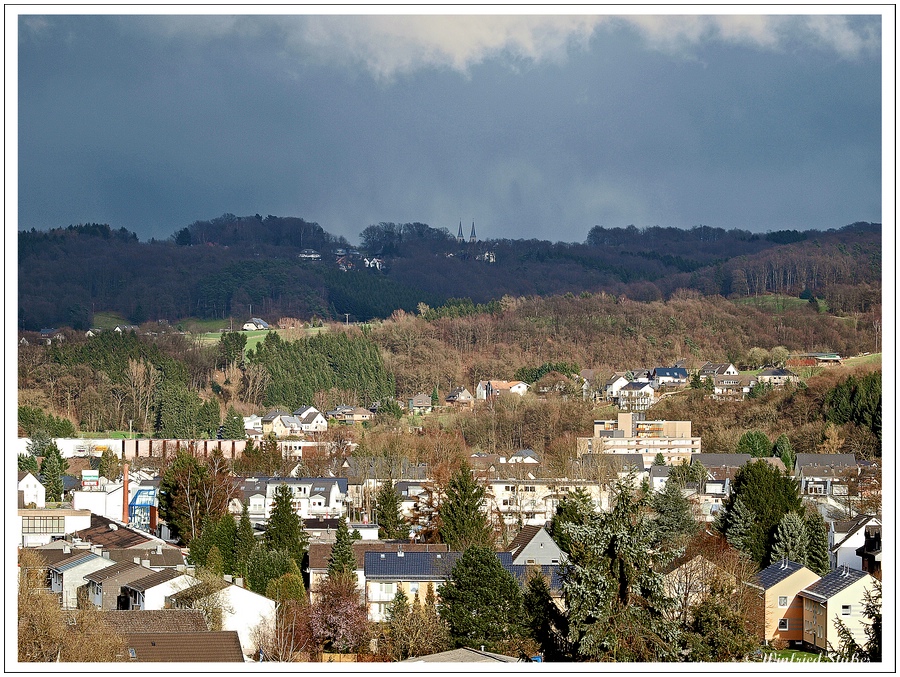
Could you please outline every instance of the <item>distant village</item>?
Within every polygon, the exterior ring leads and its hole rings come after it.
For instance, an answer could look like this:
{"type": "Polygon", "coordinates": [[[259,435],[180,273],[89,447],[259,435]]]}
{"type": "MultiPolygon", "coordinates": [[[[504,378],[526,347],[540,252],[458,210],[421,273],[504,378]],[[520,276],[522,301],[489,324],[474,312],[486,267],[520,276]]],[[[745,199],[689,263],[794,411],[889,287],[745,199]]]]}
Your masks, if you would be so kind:
{"type": "MultiPolygon", "coordinates": [[[[355,585],[369,622],[385,623],[398,590],[411,598],[442,585],[461,553],[429,538],[446,488],[436,482],[428,465],[359,454],[355,442],[322,441],[322,434],[336,426],[366,426],[378,409],[343,405],[323,412],[308,404],[293,411],[276,410],[245,418],[243,439],[55,439],[68,465],[62,504],[49,505],[40,478],[27,471],[17,474],[18,510],[13,537],[20,548],[38,552],[46,565],[46,585],[66,611],[86,604],[104,612],[128,639],[138,660],[174,660],[188,643],[208,660],[263,660],[258,629],[275,621],[278,601],[250,590],[243,577],[225,574],[214,588],[199,578],[190,553],[160,516],[161,479],[154,461],[186,452],[197,458],[239,459],[250,445],[274,444],[293,469],[285,476],[231,476],[227,512],[237,520],[248,518],[258,540],[265,534],[280,487],[286,487],[309,540],[300,569],[310,600],[319,595],[328,576],[330,556],[342,524],[354,533],[355,585]],[[395,488],[409,537],[397,540],[379,536],[375,501],[385,484],[395,488]],[[225,610],[215,631],[204,621],[202,598],[214,594],[225,610]],[[117,477],[100,476],[95,459],[110,452],[121,465],[117,477]],[[302,476],[304,456],[314,454],[327,459],[320,477],[302,476]],[[162,650],[149,639],[168,633],[162,650]]],[[[527,448],[506,454],[473,453],[467,460],[473,477],[483,489],[483,516],[503,538],[495,553],[502,567],[524,586],[528,568],[545,571],[553,600],[564,607],[560,580],[568,557],[547,531],[562,505],[574,492],[588,496],[596,513],[612,510],[615,488],[623,483],[659,495],[679,472],[681,492],[700,528],[711,530],[742,468],[760,460],[796,481],[801,500],[815,506],[827,525],[828,572],[819,573],[788,559],[773,562],[750,581],[765,608],[754,631],[764,644],[826,651],[840,642],[832,617],[838,617],[860,642],[864,637],[863,598],[881,569],[881,513],[859,508],[880,499],[877,464],[846,454],[797,454],[790,466],[774,454],[758,459],[746,453],[705,453],[688,420],[650,420],[646,411],[660,399],[700,383],[716,398],[741,401],[756,387],[784,388],[800,381],[793,368],[840,362],[836,354],[794,355],[784,367],[769,367],[752,376],[742,376],[734,365],[707,363],[690,372],[684,364],[603,374],[584,369],[577,378],[583,399],[615,405],[620,412],[611,420],[594,420],[592,436],[577,439],[571,476],[552,476],[537,453],[527,448]]],[[[525,396],[533,387],[525,382],[490,379],[448,391],[441,402],[422,392],[399,404],[409,413],[427,417],[441,407],[469,408],[496,398],[525,396]]],[[[676,594],[688,570],[703,558],[683,562],[665,574],[666,585],[676,594]]],[[[446,655],[435,660],[500,660],[487,651],[464,657],[446,655]]],[[[268,328],[262,320],[253,319],[243,329],[268,328]]],[[[29,439],[20,437],[18,454],[25,454],[29,439]]]]}

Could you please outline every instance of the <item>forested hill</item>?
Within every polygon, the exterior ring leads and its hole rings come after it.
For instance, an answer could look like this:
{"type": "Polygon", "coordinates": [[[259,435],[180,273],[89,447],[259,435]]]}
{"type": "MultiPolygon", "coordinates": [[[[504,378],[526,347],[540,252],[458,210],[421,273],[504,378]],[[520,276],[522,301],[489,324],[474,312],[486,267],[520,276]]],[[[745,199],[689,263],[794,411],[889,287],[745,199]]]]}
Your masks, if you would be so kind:
{"type": "Polygon", "coordinates": [[[36,330],[49,325],[88,329],[96,311],[118,312],[135,324],[158,319],[250,317],[255,316],[364,320],[389,316],[395,310],[414,311],[423,303],[434,308],[463,297],[482,304],[505,296],[520,297],[603,292],[640,301],[667,300],[677,289],[691,289],[703,294],[738,298],[774,292],[823,300],[836,313],[867,312],[880,304],[881,224],[855,223],[836,230],[783,231],[761,234],[701,226],[688,230],[669,228],[591,228],[584,243],[556,243],[534,240],[487,240],[459,242],[449,231],[419,223],[381,223],[362,230],[359,248],[300,218],[253,215],[245,218],[228,214],[179,229],[166,241],[139,242],[135,234],[103,224],[85,224],[50,230],[19,232],[19,329],[36,330]],[[320,254],[320,261],[298,256],[308,249],[320,254]]]}

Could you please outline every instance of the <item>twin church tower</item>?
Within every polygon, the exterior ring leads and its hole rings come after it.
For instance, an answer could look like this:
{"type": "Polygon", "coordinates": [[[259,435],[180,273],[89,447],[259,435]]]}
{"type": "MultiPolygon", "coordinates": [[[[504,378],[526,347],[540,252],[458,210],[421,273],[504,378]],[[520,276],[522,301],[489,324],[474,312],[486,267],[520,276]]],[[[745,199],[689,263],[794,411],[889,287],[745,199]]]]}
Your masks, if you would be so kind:
{"type": "MultiPolygon", "coordinates": [[[[469,239],[469,243],[475,243],[477,240],[475,226],[473,219],[471,233],[469,239]]],[[[458,233],[457,238],[457,243],[463,243],[464,241],[462,222],[460,221],[458,233]]]]}

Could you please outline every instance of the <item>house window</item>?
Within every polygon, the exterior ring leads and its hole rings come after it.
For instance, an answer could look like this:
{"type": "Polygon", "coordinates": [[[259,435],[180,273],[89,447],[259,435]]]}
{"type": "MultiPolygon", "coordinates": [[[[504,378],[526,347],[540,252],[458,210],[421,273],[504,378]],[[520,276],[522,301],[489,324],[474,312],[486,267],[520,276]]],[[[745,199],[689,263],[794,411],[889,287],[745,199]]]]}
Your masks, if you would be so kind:
{"type": "Polygon", "coordinates": [[[509,505],[509,501],[508,499],[504,499],[502,502],[503,506],[507,506],[509,505]]]}
{"type": "Polygon", "coordinates": [[[785,618],[781,618],[783,619],[779,619],[778,626],[778,631],[787,631],[789,628],[789,619],[785,618]]]}
{"type": "Polygon", "coordinates": [[[850,616],[851,614],[851,605],[842,605],[841,611],[841,615],[844,616],[850,616]]]}
{"type": "Polygon", "coordinates": [[[420,586],[419,582],[413,582],[411,583],[410,584],[410,594],[413,596],[417,595],[419,590],[419,586],[420,586]]]}
{"type": "Polygon", "coordinates": [[[788,606],[788,597],[786,596],[779,596],[778,599],[778,606],[783,608],[788,606]]]}

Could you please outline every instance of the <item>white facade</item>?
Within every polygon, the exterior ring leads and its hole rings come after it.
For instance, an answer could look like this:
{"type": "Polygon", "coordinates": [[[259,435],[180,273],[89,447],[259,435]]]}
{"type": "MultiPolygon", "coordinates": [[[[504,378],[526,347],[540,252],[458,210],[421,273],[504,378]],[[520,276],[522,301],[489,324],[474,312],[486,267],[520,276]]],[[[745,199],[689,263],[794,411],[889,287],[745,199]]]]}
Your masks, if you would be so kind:
{"type": "Polygon", "coordinates": [[[23,492],[23,499],[24,505],[34,504],[35,508],[44,508],[46,504],[45,499],[46,489],[31,473],[26,473],[24,477],[18,481],[17,490],[23,492]]]}
{"type": "Polygon", "coordinates": [[[91,512],[86,510],[58,509],[18,509],[15,524],[16,533],[7,535],[14,538],[16,543],[24,547],[33,547],[45,545],[68,534],[91,527],[91,512]]]}
{"type": "Polygon", "coordinates": [[[199,580],[187,574],[183,574],[142,591],[127,588],[132,610],[160,610],[165,608],[165,601],[166,597],[180,591],[197,584],[199,580]]]}

